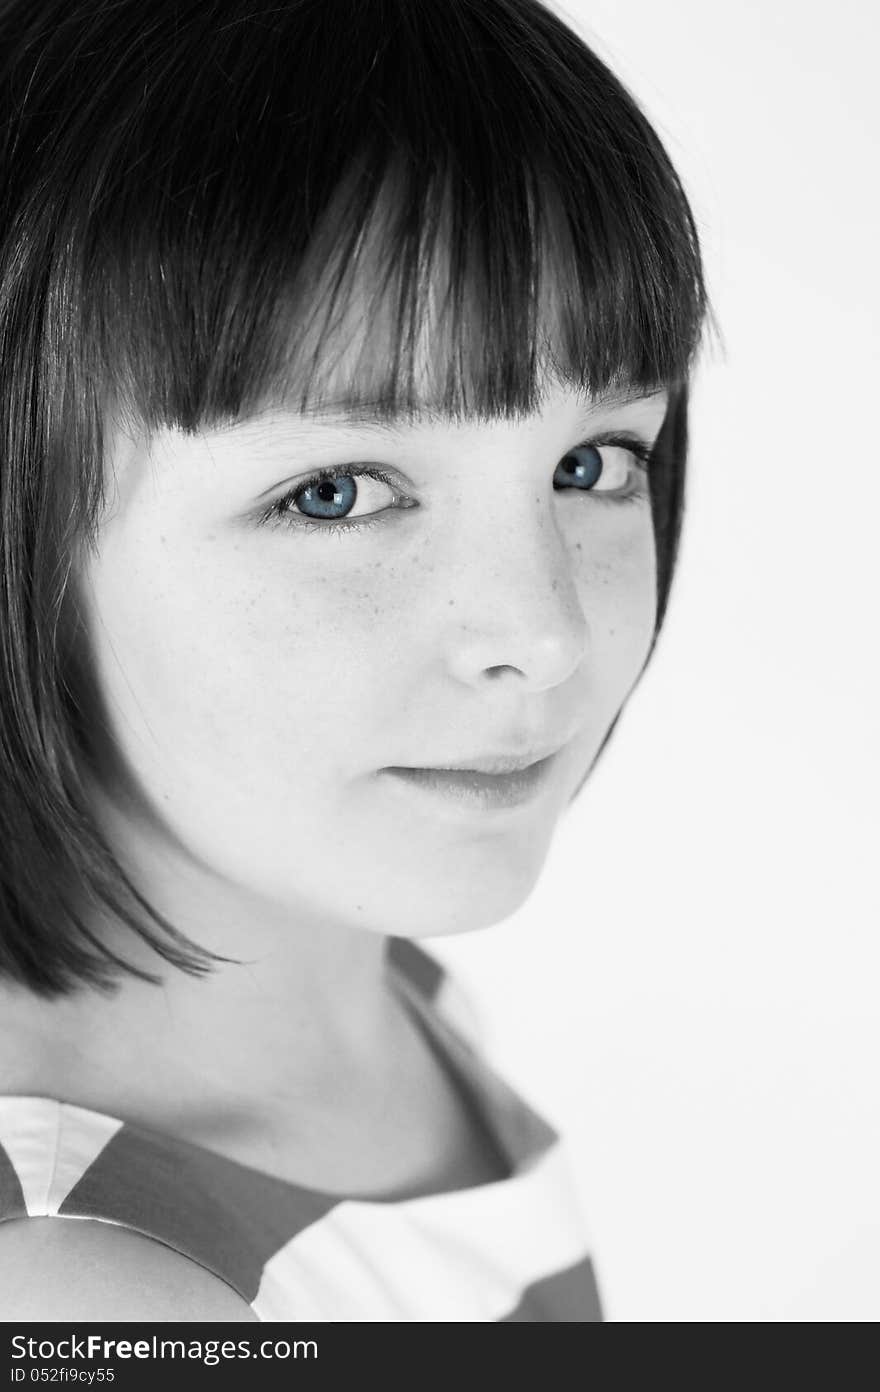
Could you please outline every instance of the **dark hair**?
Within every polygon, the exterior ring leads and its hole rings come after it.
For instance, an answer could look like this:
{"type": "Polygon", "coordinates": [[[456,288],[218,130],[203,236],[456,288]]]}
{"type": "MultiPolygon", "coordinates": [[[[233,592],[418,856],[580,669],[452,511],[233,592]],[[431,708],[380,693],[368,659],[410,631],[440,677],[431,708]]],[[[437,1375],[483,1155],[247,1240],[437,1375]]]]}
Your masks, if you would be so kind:
{"type": "Polygon", "coordinates": [[[96,767],[96,734],[84,718],[88,658],[74,603],[78,549],[94,543],[104,501],[103,447],[107,415],[193,432],[284,400],[304,409],[327,400],[322,376],[354,284],[373,286],[375,299],[357,323],[349,397],[382,416],[408,416],[428,408],[450,417],[509,418],[537,409],[539,367],[588,392],[620,384],[671,389],[669,410],[649,469],[658,561],[657,632],[663,620],[682,518],[689,378],[709,308],[693,214],[661,142],[629,93],[581,39],[535,0],[192,0],[151,7],[140,0],[8,0],[0,5],[0,513],[2,520],[0,671],[0,973],[49,998],[87,985],[111,991],[121,972],[159,981],[118,956],[90,930],[83,907],[108,908],[171,964],[197,975],[221,959],[186,938],[141,896],[103,836],[88,798],[86,770],[96,767]],[[430,401],[415,388],[415,360],[431,312],[430,401]]]}

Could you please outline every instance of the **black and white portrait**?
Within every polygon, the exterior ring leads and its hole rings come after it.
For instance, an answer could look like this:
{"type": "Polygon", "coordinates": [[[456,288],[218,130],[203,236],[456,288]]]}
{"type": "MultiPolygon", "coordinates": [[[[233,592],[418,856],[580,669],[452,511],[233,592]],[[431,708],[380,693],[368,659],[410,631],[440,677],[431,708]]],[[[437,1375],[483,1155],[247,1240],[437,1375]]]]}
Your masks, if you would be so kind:
{"type": "Polygon", "coordinates": [[[871,416],[877,370],[876,20],[865,5],[819,6],[517,0],[1,0],[0,37],[0,1321],[173,1323],[873,1321],[880,1317],[877,1108],[878,474],[871,416]]]}

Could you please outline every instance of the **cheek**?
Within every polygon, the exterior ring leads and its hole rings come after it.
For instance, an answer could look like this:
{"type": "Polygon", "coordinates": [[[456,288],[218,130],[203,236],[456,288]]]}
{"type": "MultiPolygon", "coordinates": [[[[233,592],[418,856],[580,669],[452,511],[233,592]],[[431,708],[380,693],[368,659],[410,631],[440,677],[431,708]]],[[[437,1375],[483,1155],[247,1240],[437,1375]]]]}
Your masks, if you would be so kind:
{"type": "Polygon", "coordinates": [[[115,738],[140,779],[163,802],[185,775],[191,785],[265,797],[268,783],[279,788],[304,785],[321,768],[350,766],[367,731],[376,729],[400,648],[400,624],[404,618],[398,583],[379,559],[341,577],[314,561],[295,567],[276,542],[260,555],[249,544],[222,545],[220,540],[187,550],[160,542],[107,548],[92,582],[96,622],[92,623],[101,690],[105,692],[115,738]]]}
{"type": "Polygon", "coordinates": [[[600,512],[588,519],[585,525],[571,528],[567,536],[581,604],[589,623],[593,648],[590,664],[599,680],[614,678],[618,670],[637,665],[643,660],[652,639],[656,616],[656,552],[652,518],[649,503],[621,504],[607,521],[600,512]]]}

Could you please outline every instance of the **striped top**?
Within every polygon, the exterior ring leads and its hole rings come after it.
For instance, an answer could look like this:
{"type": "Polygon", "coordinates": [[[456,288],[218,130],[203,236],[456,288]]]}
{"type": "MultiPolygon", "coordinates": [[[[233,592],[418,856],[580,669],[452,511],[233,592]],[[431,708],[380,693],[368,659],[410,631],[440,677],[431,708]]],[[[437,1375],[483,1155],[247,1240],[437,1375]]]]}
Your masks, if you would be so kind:
{"type": "Polygon", "coordinates": [[[248,1302],[260,1321],[601,1321],[603,1316],[587,1237],[560,1137],[481,1057],[462,1029],[461,999],[445,969],[413,941],[390,938],[388,964],[401,993],[506,1162],[502,1179],[401,1200],[352,1198],[295,1185],[181,1139],[55,1099],[0,1095],[0,1220],[42,1216],[95,1219],[127,1227],[177,1250],[227,1282],[248,1302]]]}

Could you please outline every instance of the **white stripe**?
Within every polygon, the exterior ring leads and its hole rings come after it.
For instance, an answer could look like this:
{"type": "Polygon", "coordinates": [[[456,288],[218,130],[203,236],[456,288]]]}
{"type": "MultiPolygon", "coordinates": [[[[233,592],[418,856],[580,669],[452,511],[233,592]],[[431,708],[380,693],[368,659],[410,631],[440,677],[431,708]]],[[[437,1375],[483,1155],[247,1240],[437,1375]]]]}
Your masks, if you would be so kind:
{"type": "Polygon", "coordinates": [[[20,1181],[28,1216],[55,1216],[66,1197],[122,1125],[121,1121],[73,1105],[37,1097],[0,1096],[0,1143],[6,1151],[20,1181]]]}
{"type": "Polygon", "coordinates": [[[557,1142],[529,1168],[515,1177],[478,1187],[394,1203],[344,1201],[286,1244],[266,1263],[253,1308],[261,1320],[494,1322],[516,1306],[525,1288],[537,1280],[573,1265],[589,1254],[589,1239],[578,1206],[564,1148],[557,1142]]]}

